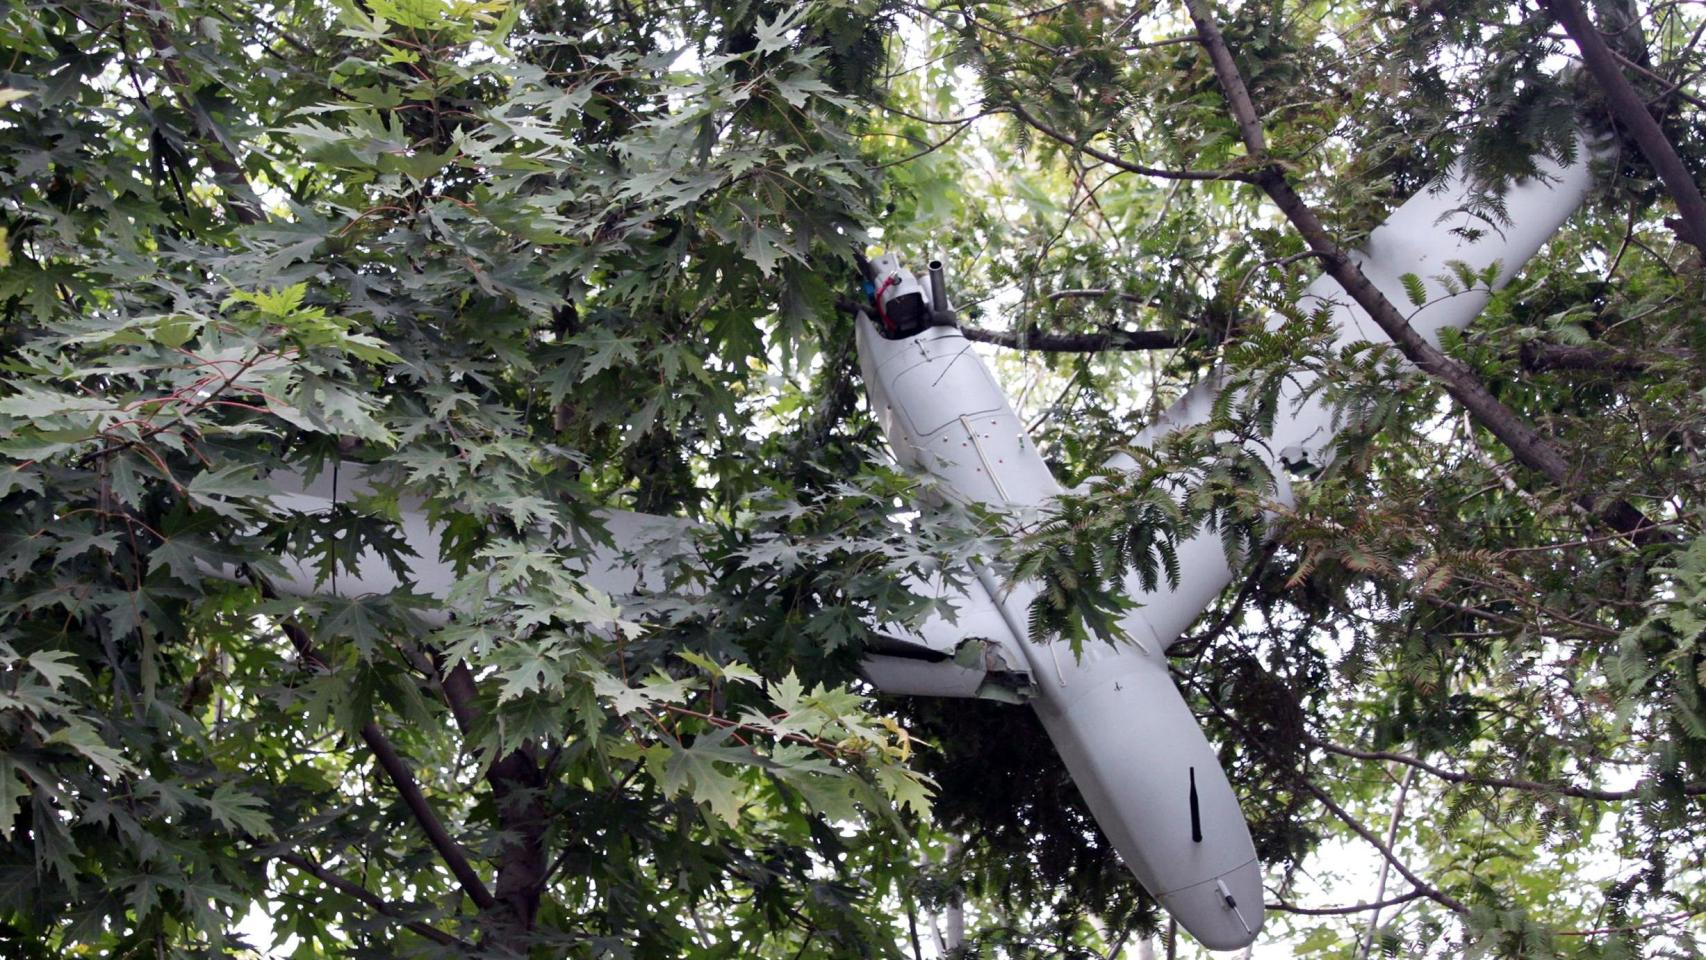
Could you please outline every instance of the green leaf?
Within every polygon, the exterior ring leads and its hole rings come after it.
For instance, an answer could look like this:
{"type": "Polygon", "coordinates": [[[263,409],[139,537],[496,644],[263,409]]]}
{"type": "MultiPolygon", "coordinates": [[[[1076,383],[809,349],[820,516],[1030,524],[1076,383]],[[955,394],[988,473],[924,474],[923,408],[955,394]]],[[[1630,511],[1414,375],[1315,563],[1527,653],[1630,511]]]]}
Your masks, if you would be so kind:
{"type": "Polygon", "coordinates": [[[238,834],[262,838],[273,836],[273,827],[265,811],[265,803],[258,797],[240,789],[229,781],[220,784],[206,801],[210,815],[221,825],[238,834]]]}
{"type": "Polygon", "coordinates": [[[690,792],[694,800],[709,807],[712,813],[732,827],[740,826],[740,812],[743,802],[741,781],[718,768],[718,760],[728,760],[731,752],[726,748],[716,750],[696,744],[693,748],[675,748],[671,750],[660,785],[668,793],[690,792]]]}
{"type": "Polygon", "coordinates": [[[62,682],[73,681],[82,684],[87,682],[80,669],[75,663],[74,655],[65,651],[44,650],[35,652],[24,658],[30,667],[43,677],[50,688],[56,691],[60,689],[62,682]]]}
{"type": "Polygon", "coordinates": [[[30,793],[29,785],[24,780],[22,771],[8,758],[0,755],[0,839],[11,841],[13,826],[21,803],[30,793]]]}
{"type": "Polygon", "coordinates": [[[1426,305],[1428,301],[1428,293],[1425,282],[1415,273],[1406,272],[1399,277],[1411,305],[1419,308],[1426,305]]]}
{"type": "Polygon", "coordinates": [[[109,778],[117,779],[131,772],[133,768],[119,751],[107,745],[94,727],[81,718],[72,718],[69,723],[46,738],[47,743],[67,746],[93,763],[109,778]]]}

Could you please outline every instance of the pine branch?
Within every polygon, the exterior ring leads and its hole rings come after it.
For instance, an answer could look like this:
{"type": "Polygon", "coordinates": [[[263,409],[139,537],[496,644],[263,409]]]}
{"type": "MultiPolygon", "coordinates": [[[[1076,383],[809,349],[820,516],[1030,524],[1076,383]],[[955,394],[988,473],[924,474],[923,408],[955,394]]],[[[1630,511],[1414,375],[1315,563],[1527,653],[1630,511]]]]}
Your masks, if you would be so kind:
{"type": "MultiPolygon", "coordinates": [[[[1579,474],[1556,445],[1536,431],[1497,399],[1472,371],[1448,357],[1413,328],[1404,316],[1335,242],[1313,209],[1304,201],[1268,153],[1261,119],[1206,0],[1186,0],[1186,5],[1217,76],[1250,157],[1259,164],[1251,179],[1269,195],[1325,266],[1325,270],[1411,362],[1435,380],[1477,420],[1511,450],[1517,460],[1561,489],[1571,490],[1579,474]]],[[[1663,539],[1655,524],[1627,500],[1618,499],[1602,506],[1590,493],[1574,494],[1574,501],[1594,517],[1641,546],[1663,539]]]]}

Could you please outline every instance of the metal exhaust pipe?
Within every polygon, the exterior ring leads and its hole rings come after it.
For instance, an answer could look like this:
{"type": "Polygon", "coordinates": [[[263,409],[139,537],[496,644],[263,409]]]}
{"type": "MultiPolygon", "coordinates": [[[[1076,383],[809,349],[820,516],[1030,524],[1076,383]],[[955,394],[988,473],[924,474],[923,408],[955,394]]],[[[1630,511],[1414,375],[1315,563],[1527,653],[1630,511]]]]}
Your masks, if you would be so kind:
{"type": "Polygon", "coordinates": [[[945,314],[948,309],[948,304],[945,289],[945,277],[943,263],[938,259],[932,259],[928,264],[928,271],[931,293],[931,307],[933,312],[937,314],[945,314]]]}

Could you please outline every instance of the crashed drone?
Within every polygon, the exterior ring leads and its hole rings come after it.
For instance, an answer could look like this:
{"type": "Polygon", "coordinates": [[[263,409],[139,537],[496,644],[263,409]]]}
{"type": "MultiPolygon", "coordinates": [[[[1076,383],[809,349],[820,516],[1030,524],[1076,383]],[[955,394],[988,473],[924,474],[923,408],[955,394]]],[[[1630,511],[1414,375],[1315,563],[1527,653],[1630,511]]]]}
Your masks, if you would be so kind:
{"type": "MultiPolygon", "coordinates": [[[[1030,636],[1025,626],[1032,585],[1000,582],[985,568],[954,580],[969,586],[950,590],[941,579],[921,585],[955,610],[908,630],[872,625],[885,639],[863,662],[867,678],[881,691],[902,695],[1021,698],[1036,711],[1099,825],[1138,880],[1189,933],[1210,949],[1235,950],[1253,942],[1264,921],[1262,870],[1236,797],[1208,741],[1169,675],[1164,652],[1234,578],[1217,535],[1207,531],[1178,547],[1179,586],[1144,590],[1134,574],[1126,588],[1135,603],[1120,625],[1132,644],[1091,644],[1078,656],[1030,636]]],[[[868,263],[869,310],[858,318],[858,354],[870,403],[900,465],[931,474],[950,495],[1005,511],[1042,506],[1062,492],[999,386],[956,325],[939,262],[918,278],[890,253],[868,263]]],[[[1579,206],[1590,188],[1590,151],[1584,148],[1570,165],[1540,162],[1540,174],[1507,187],[1499,224],[1469,214],[1484,187],[1459,173],[1400,206],[1355,255],[1364,274],[1393,302],[1407,303],[1404,275],[1422,278],[1428,294],[1409,322],[1433,341],[1442,329],[1464,327],[1478,315],[1492,292],[1485,287],[1464,290],[1441,279],[1458,260],[1477,273],[1495,266],[1499,286],[1510,279],[1579,206]]],[[[615,544],[582,558],[584,582],[617,597],[635,592],[646,576],[623,556],[667,557],[685,549],[685,521],[612,511],[601,517],[615,544]]],[[[1260,451],[1278,479],[1280,503],[1291,502],[1287,465],[1324,466],[1332,455],[1336,419],[1303,372],[1285,386],[1270,443],[1260,451]]],[[[274,587],[298,595],[383,593],[406,585],[371,551],[333,582],[321,583],[310,561],[281,557],[287,576],[274,587]]],[[[301,475],[273,474],[279,508],[317,514],[367,491],[361,473],[346,466],[305,483],[301,475]]],[[[442,530],[406,503],[399,532],[418,556],[410,583],[421,594],[445,597],[456,575],[439,557],[442,530]]],[[[1299,313],[1328,312],[1340,345],[1385,339],[1382,331],[1321,276],[1297,304],[1299,313]]],[[[1212,373],[1164,413],[1136,442],[1149,445],[1169,431],[1206,421],[1223,379],[1212,373]]],[[[1130,469],[1134,462],[1116,457],[1109,469],[1130,469]]]]}

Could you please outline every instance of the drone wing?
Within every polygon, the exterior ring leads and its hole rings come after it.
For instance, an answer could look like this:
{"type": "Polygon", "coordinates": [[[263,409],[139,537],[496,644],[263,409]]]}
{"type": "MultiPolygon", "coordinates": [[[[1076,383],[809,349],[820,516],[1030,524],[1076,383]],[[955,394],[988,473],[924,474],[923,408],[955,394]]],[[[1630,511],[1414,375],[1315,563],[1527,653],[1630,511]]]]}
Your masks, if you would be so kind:
{"type": "MultiPolygon", "coordinates": [[[[1004,612],[979,582],[959,590],[939,575],[913,582],[913,591],[940,601],[949,610],[934,612],[917,626],[885,625],[877,631],[864,664],[867,679],[881,690],[895,694],[986,698],[1013,701],[1029,696],[1030,676],[1004,612]]],[[[272,579],[275,589],[292,596],[373,596],[408,588],[420,594],[444,599],[457,579],[456,567],[441,557],[442,526],[431,521],[420,500],[403,500],[396,532],[411,556],[406,582],[374,548],[367,548],[333,577],[323,577],[312,560],[284,553],[277,558],[283,574],[272,579]]],[[[597,514],[605,539],[585,531],[571,565],[584,585],[618,599],[667,587],[667,563],[692,551],[694,524],[689,520],[618,510],[601,510],[597,514]]],[[[340,462],[310,478],[295,471],[276,471],[269,476],[274,507],[285,512],[319,516],[375,492],[365,465],[340,462]]],[[[445,614],[431,610],[419,613],[428,620],[441,623],[445,614]]],[[[209,572],[234,579],[238,571],[223,569],[209,572]]]]}
{"type": "MultiPolygon", "coordinates": [[[[352,564],[340,566],[335,576],[322,577],[314,561],[285,553],[277,557],[284,576],[272,578],[274,587],[289,595],[354,597],[386,594],[403,588],[441,599],[447,597],[458,576],[455,566],[441,557],[442,525],[430,519],[421,500],[404,498],[395,531],[410,554],[409,578],[406,582],[374,547],[363,550],[352,564]]],[[[601,510],[597,516],[606,538],[589,531],[578,531],[576,556],[568,562],[583,584],[613,597],[665,586],[667,561],[692,549],[690,520],[615,510],[601,510]]],[[[345,462],[323,469],[311,479],[296,471],[274,471],[267,478],[274,490],[270,500],[281,511],[311,515],[325,514],[375,491],[366,466],[345,462]]],[[[237,571],[216,569],[215,574],[234,578],[237,571]]],[[[422,611],[428,620],[441,620],[443,615],[422,611]]]]}
{"type": "Polygon", "coordinates": [[[862,665],[866,678],[885,694],[981,698],[1012,702],[1028,700],[1033,692],[1029,666],[1018,641],[1019,634],[1004,608],[994,601],[983,584],[974,580],[963,590],[947,585],[939,575],[913,585],[914,592],[932,596],[952,608],[952,614],[934,613],[913,628],[890,625],[880,628],[862,665]]]}

